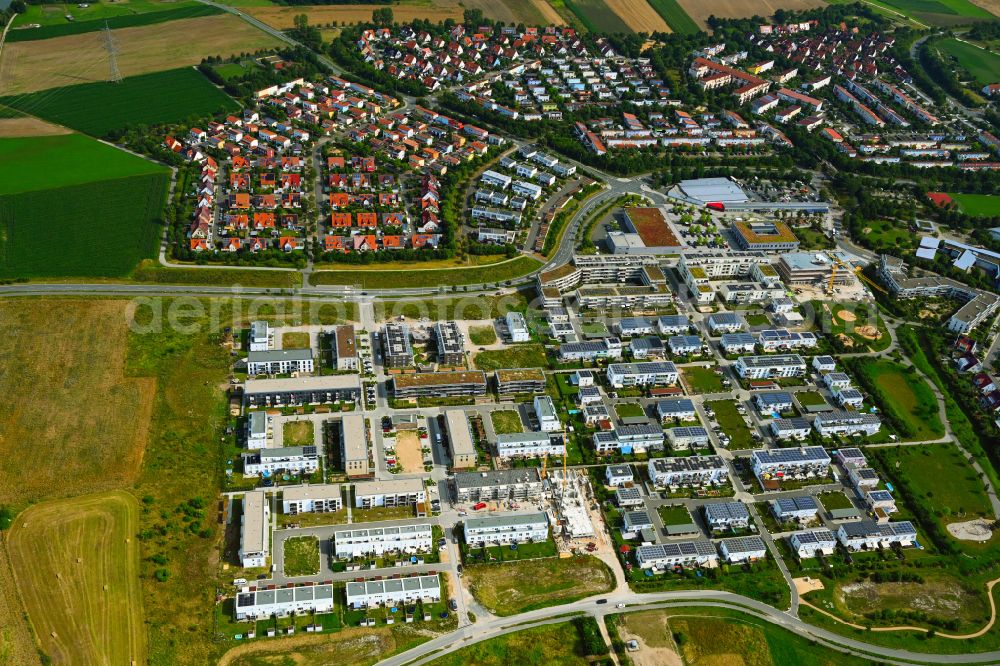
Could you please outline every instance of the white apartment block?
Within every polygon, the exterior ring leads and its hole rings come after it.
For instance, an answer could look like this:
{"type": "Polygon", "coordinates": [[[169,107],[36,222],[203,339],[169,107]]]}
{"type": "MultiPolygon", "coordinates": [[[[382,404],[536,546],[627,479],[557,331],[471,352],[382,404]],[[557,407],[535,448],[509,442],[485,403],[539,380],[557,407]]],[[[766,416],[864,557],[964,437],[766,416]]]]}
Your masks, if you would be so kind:
{"type": "Polygon", "coordinates": [[[385,507],[408,506],[424,503],[426,499],[426,492],[422,479],[417,478],[413,479],[398,479],[355,483],[355,508],[366,509],[377,507],[385,507]]]}
{"type": "Polygon", "coordinates": [[[242,591],[237,594],[235,602],[234,619],[238,621],[250,621],[269,618],[273,616],[284,617],[294,614],[314,613],[318,614],[329,613],[334,610],[334,591],[332,585],[327,584],[268,590],[242,591]]]}
{"type": "Polygon", "coordinates": [[[837,411],[818,414],[813,423],[813,427],[822,436],[862,434],[868,436],[876,434],[881,429],[881,421],[878,415],[869,413],[850,411],[837,411]]]}
{"type": "Polygon", "coordinates": [[[304,513],[321,513],[338,511],[343,508],[343,503],[341,486],[337,484],[316,484],[291,487],[282,490],[282,509],[284,514],[293,515],[304,513]]]}
{"type": "Polygon", "coordinates": [[[319,469],[319,459],[316,446],[308,446],[304,447],[290,447],[262,449],[257,453],[243,455],[244,469],[244,476],[257,476],[285,472],[297,474],[311,474],[319,469]]]}
{"type": "Polygon", "coordinates": [[[263,491],[251,491],[244,494],[239,555],[243,568],[262,567],[266,566],[270,545],[270,504],[266,495],[263,491]]]}
{"type": "Polygon", "coordinates": [[[252,321],[248,338],[249,351],[256,352],[270,350],[270,330],[268,321],[252,321]]]}
{"type": "Polygon", "coordinates": [[[766,557],[766,547],[762,539],[758,536],[746,536],[721,540],[718,545],[722,556],[728,563],[739,563],[756,561],[766,557]]]}
{"type": "Polygon", "coordinates": [[[642,569],[671,569],[678,566],[703,566],[718,563],[718,553],[710,540],[697,540],[665,543],[639,546],[636,550],[636,561],[642,569]]]}
{"type": "Polygon", "coordinates": [[[348,559],[395,552],[404,553],[425,552],[431,550],[433,542],[432,526],[428,523],[409,525],[361,529],[346,529],[334,531],[333,537],[335,558],[348,559]]]}
{"type": "Polygon", "coordinates": [[[850,522],[841,524],[837,532],[838,541],[850,550],[866,550],[875,549],[880,547],[887,548],[895,544],[902,546],[911,546],[917,540],[917,533],[912,523],[908,521],[891,522],[879,524],[867,519],[862,521],[850,522]]]}
{"type": "Polygon", "coordinates": [[[679,374],[674,362],[641,362],[639,363],[615,363],[608,365],[607,376],[609,384],[616,388],[635,386],[662,385],[669,385],[676,384],[679,379],[679,374]]]}
{"type": "Polygon", "coordinates": [[[750,460],[754,474],[760,479],[766,477],[777,477],[804,478],[816,476],[825,476],[828,472],[831,458],[821,446],[781,449],[767,449],[755,450],[751,452],[750,460]]]}
{"type": "Polygon", "coordinates": [[[565,442],[563,436],[559,433],[533,432],[525,433],[511,433],[498,435],[496,445],[497,453],[500,458],[525,457],[540,457],[544,455],[561,456],[565,451],[565,442]]]}
{"type": "Polygon", "coordinates": [[[681,486],[701,486],[719,484],[725,482],[728,478],[727,468],[721,457],[712,455],[668,458],[653,458],[648,461],[648,474],[654,485],[662,487],[681,486]]]}
{"type": "Polygon", "coordinates": [[[837,538],[829,529],[816,529],[797,532],[790,535],[789,543],[800,559],[814,558],[820,555],[830,555],[836,550],[837,538]]]}
{"type": "Polygon", "coordinates": [[[355,582],[348,582],[345,589],[347,605],[355,609],[362,609],[382,605],[404,605],[419,602],[437,602],[441,600],[441,587],[438,575],[428,575],[406,578],[355,582]]]}
{"type": "Polygon", "coordinates": [[[503,515],[489,516],[478,518],[470,518],[464,521],[464,537],[467,544],[478,547],[493,544],[506,545],[515,543],[542,542],[547,540],[549,535],[548,520],[545,513],[539,512],[529,514],[507,516],[503,515]]]}
{"type": "Polygon", "coordinates": [[[595,433],[593,440],[596,451],[601,454],[617,450],[623,453],[643,452],[662,449],[664,445],[664,432],[659,424],[643,423],[631,425],[627,424],[619,425],[610,431],[603,431],[595,433]]]}
{"type": "Polygon", "coordinates": [[[268,437],[270,430],[270,423],[271,419],[266,412],[260,411],[256,411],[249,414],[247,422],[247,432],[246,449],[259,449],[267,447],[268,437]]]}
{"type": "Polygon", "coordinates": [[[530,341],[530,335],[523,313],[511,311],[506,314],[505,318],[508,332],[512,342],[526,342],[530,341]]]}
{"type": "Polygon", "coordinates": [[[554,403],[551,397],[547,395],[543,395],[534,397],[533,405],[535,414],[539,424],[539,429],[543,432],[556,432],[561,430],[562,426],[554,403]]]}
{"type": "Polygon", "coordinates": [[[806,371],[806,365],[804,359],[795,353],[788,355],[756,356],[742,356],[737,359],[735,368],[740,377],[744,379],[755,380],[786,377],[796,377],[803,376],[806,371]]]}
{"type": "Polygon", "coordinates": [[[311,349],[289,349],[285,350],[252,351],[248,353],[247,369],[248,375],[273,374],[308,373],[314,371],[314,364],[311,349]]]}

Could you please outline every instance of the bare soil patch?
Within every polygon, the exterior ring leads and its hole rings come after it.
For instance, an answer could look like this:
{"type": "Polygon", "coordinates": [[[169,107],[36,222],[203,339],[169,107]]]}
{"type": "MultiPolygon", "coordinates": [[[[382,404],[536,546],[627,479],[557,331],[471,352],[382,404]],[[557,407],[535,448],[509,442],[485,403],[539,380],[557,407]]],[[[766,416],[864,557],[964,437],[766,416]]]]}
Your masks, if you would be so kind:
{"type": "Polygon", "coordinates": [[[811,591],[821,590],[824,589],[824,585],[821,580],[808,577],[801,577],[793,579],[797,592],[802,595],[811,591]]]}
{"type": "Polygon", "coordinates": [[[853,322],[857,320],[857,316],[852,312],[845,309],[841,309],[837,314],[837,317],[846,322],[853,322]]]}
{"type": "MultiPolygon", "coordinates": [[[[305,13],[311,25],[324,25],[335,22],[339,25],[370,21],[374,10],[378,9],[380,5],[331,5],[276,7],[259,7],[245,8],[246,12],[265,23],[279,29],[286,29],[294,26],[294,16],[305,13]]],[[[444,0],[432,6],[420,6],[392,5],[394,20],[399,23],[410,22],[419,19],[425,19],[436,22],[449,18],[462,20],[463,8],[453,0],[444,0]]]]}
{"type": "Polygon", "coordinates": [[[638,650],[629,650],[629,656],[634,666],[682,666],[683,662],[677,651],[669,628],[667,614],[663,611],[644,611],[625,615],[619,630],[621,637],[626,644],[634,639],[638,645],[638,650]]]}
{"type": "Polygon", "coordinates": [[[21,117],[17,118],[8,118],[0,119],[0,138],[8,138],[29,137],[62,135],[71,133],[70,129],[31,117],[21,117]]]}
{"type": "Polygon", "coordinates": [[[644,0],[609,0],[608,5],[634,32],[659,32],[668,33],[672,30],[658,13],[644,0]]]}
{"type": "Polygon", "coordinates": [[[722,18],[745,18],[757,15],[768,17],[773,15],[776,10],[780,8],[790,11],[809,9],[824,6],[822,0],[790,0],[779,2],[768,0],[714,0],[710,3],[699,0],[679,0],[679,4],[691,18],[704,27],[707,27],[707,18],[711,15],[722,18]]]}
{"type": "MultiPolygon", "coordinates": [[[[236,16],[225,14],[115,30],[114,36],[119,48],[118,64],[123,77],[199,64],[203,58],[214,55],[225,56],[280,46],[277,39],[255,28],[236,16]]],[[[5,44],[0,71],[0,94],[8,95],[36,91],[55,87],[108,80],[108,62],[102,33],[98,31],[62,37],[5,44]]]]}
{"type": "Polygon", "coordinates": [[[979,542],[984,542],[988,541],[992,538],[993,534],[991,527],[991,522],[984,519],[976,519],[970,521],[951,523],[946,526],[948,531],[952,537],[961,540],[979,542]]]}
{"type": "Polygon", "coordinates": [[[404,473],[421,473],[424,471],[420,440],[419,437],[415,431],[399,431],[397,435],[396,452],[397,460],[402,467],[404,473]]]}

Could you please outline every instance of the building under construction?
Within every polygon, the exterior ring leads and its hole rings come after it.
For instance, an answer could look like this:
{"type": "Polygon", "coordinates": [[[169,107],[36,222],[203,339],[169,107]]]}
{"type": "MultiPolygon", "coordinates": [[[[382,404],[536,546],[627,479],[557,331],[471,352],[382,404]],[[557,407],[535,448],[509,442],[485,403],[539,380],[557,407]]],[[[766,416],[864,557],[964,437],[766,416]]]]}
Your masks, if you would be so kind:
{"type": "Polygon", "coordinates": [[[556,522],[553,527],[553,533],[569,539],[594,536],[595,530],[587,507],[592,500],[592,490],[586,475],[574,470],[554,470],[549,474],[550,488],[555,509],[556,522]]]}

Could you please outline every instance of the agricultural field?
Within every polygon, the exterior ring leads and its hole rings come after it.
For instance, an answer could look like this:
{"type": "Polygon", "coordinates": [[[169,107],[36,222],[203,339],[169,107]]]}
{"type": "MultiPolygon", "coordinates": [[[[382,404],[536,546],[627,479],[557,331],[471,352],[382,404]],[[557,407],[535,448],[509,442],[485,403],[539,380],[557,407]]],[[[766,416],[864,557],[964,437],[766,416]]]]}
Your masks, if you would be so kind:
{"type": "Polygon", "coordinates": [[[901,423],[901,434],[906,439],[918,441],[938,439],[944,435],[944,428],[939,416],[938,403],[927,382],[913,372],[898,364],[890,361],[865,359],[863,363],[853,363],[853,368],[858,375],[858,379],[872,395],[884,412],[901,423]]]}
{"type": "Polygon", "coordinates": [[[0,278],[75,276],[119,277],[129,274],[142,259],[153,256],[160,238],[162,214],[168,187],[168,177],[164,172],[87,184],[0,196],[0,278]]]}
{"type": "MultiPolygon", "coordinates": [[[[657,32],[670,33],[671,29],[664,17],[645,0],[608,0],[607,5],[625,24],[634,33],[644,32],[649,33],[657,32]]],[[[589,1],[583,1],[585,7],[590,5],[589,1]]],[[[579,3],[579,0],[573,0],[574,3],[579,3]]]]}
{"type": "Polygon", "coordinates": [[[44,502],[28,509],[17,518],[9,533],[9,553],[17,585],[43,653],[54,663],[143,663],[146,659],[146,632],[139,581],[139,549],[135,537],[138,525],[138,503],[132,495],[122,491],[44,502]]]}
{"type": "Polygon", "coordinates": [[[887,6],[907,16],[933,26],[948,26],[970,23],[970,19],[979,20],[987,20],[993,17],[988,11],[968,0],[879,0],[880,4],[887,6]]]}
{"type": "Polygon", "coordinates": [[[996,83],[1000,74],[1000,55],[994,52],[968,42],[953,38],[949,38],[936,42],[936,47],[947,57],[954,58],[961,69],[968,73],[968,77],[960,76],[961,79],[971,78],[974,83],[974,92],[978,92],[985,86],[992,83],[996,83]]]}
{"type": "Polygon", "coordinates": [[[959,194],[949,193],[962,212],[967,215],[977,217],[993,217],[1000,216],[1000,195],[959,194]]]}
{"type": "MultiPolygon", "coordinates": [[[[325,25],[329,24],[346,25],[370,21],[374,10],[379,9],[381,5],[365,4],[338,4],[336,5],[300,5],[284,7],[274,6],[249,7],[246,12],[264,23],[279,29],[293,28],[295,15],[305,14],[308,18],[310,25],[325,25]]],[[[391,5],[395,22],[402,23],[424,18],[435,23],[450,18],[461,22],[464,8],[457,1],[445,0],[439,3],[415,3],[405,2],[391,5]]]]}
{"type": "Polygon", "coordinates": [[[663,19],[668,25],[672,32],[676,32],[684,34],[692,34],[697,33],[700,29],[697,23],[695,23],[676,0],[648,0],[649,4],[663,19]]]}
{"type": "Polygon", "coordinates": [[[0,196],[39,190],[44,190],[150,174],[166,174],[167,168],[80,135],[73,134],[8,138],[0,138],[0,196]]]}
{"type": "Polygon", "coordinates": [[[29,4],[26,12],[18,15],[7,38],[8,42],[30,41],[103,30],[106,23],[112,29],[156,24],[176,20],[221,14],[222,10],[195,2],[164,0],[128,0],[128,2],[92,2],[83,7],[75,3],[29,4]],[[37,24],[41,27],[27,28],[30,24],[37,24]],[[73,21],[67,20],[66,16],[73,16],[73,21]]]}
{"type": "Polygon", "coordinates": [[[543,666],[587,666],[590,662],[586,657],[586,650],[575,625],[569,622],[532,628],[479,642],[428,662],[428,666],[465,666],[469,664],[480,666],[512,666],[516,665],[543,666]]]}
{"type": "Polygon", "coordinates": [[[0,663],[27,666],[41,666],[41,660],[17,591],[17,587],[6,548],[0,548],[0,663]]]}
{"type": "MultiPolygon", "coordinates": [[[[231,14],[226,14],[172,21],[156,25],[124,28],[113,31],[119,52],[117,60],[122,76],[126,77],[196,65],[207,56],[228,56],[281,46],[281,42],[231,14]]],[[[63,86],[106,81],[108,77],[108,62],[103,38],[98,31],[43,40],[16,42],[5,44],[0,69],[0,95],[12,96],[63,86]]]]}
{"type": "Polygon", "coordinates": [[[479,564],[466,567],[465,576],[469,589],[477,600],[492,613],[501,616],[508,616],[540,608],[569,603],[585,597],[609,591],[614,588],[614,577],[609,568],[600,560],[591,556],[579,556],[567,559],[554,558],[499,564],[479,564]]]}
{"type": "Polygon", "coordinates": [[[0,117],[0,138],[18,138],[67,135],[71,133],[70,129],[52,124],[33,117],[20,115],[15,110],[0,107],[0,115],[8,111],[13,114],[18,114],[14,117],[0,117]]]}
{"type": "Polygon", "coordinates": [[[544,368],[548,366],[545,348],[539,344],[520,344],[501,350],[489,350],[476,353],[474,360],[474,366],[478,369],[490,372],[497,369],[522,368],[544,368]]]}
{"type": "Polygon", "coordinates": [[[0,327],[6,333],[0,341],[0,353],[6,372],[0,373],[0,387],[8,405],[5,418],[0,421],[0,504],[21,504],[131,486],[136,480],[148,438],[156,386],[153,379],[128,376],[125,371],[127,301],[106,301],[13,299],[0,302],[0,327]],[[58,450],[60,455],[38,456],[38,450],[58,450]]]}
{"type": "Polygon", "coordinates": [[[797,11],[822,7],[826,4],[821,0],[787,0],[780,3],[776,3],[769,0],[717,0],[710,3],[699,0],[677,0],[687,15],[703,28],[707,27],[707,18],[712,15],[722,18],[747,18],[755,15],[764,16],[771,16],[779,8],[789,11],[797,11]]]}
{"type": "Polygon", "coordinates": [[[524,429],[519,413],[515,410],[500,410],[491,412],[490,417],[494,431],[497,435],[504,434],[522,433],[524,429]]]}
{"type": "Polygon", "coordinates": [[[311,285],[354,285],[364,289],[420,288],[459,285],[468,285],[501,282],[523,276],[539,269],[542,264],[534,258],[523,256],[514,259],[485,266],[463,268],[398,270],[393,268],[370,270],[324,270],[313,273],[310,279],[311,285]]]}
{"type": "Polygon", "coordinates": [[[236,111],[239,107],[235,101],[211,83],[196,69],[187,67],[130,77],[117,84],[104,81],[70,86],[43,92],[0,98],[0,102],[37,117],[99,137],[129,125],[152,125],[179,121],[195,115],[200,116],[236,111]]]}
{"type": "Polygon", "coordinates": [[[579,20],[586,29],[590,32],[623,33],[633,33],[632,29],[610,5],[602,0],[564,0],[565,5],[579,20]]]}

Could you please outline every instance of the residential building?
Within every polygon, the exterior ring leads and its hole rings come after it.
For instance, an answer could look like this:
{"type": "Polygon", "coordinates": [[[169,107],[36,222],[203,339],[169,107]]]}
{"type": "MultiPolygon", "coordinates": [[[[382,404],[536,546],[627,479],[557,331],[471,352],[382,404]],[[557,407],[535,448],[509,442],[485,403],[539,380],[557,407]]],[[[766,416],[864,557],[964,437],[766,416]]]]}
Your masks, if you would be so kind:
{"type": "Polygon", "coordinates": [[[745,330],[746,325],[743,319],[737,314],[733,312],[721,312],[710,314],[707,321],[710,332],[714,335],[720,335],[724,333],[735,333],[745,330]]]}
{"type": "Polygon", "coordinates": [[[499,369],[495,371],[494,377],[499,395],[515,395],[520,394],[543,393],[547,384],[544,372],[538,368],[526,368],[524,369],[499,369]]]}
{"type": "Polygon", "coordinates": [[[721,484],[728,479],[728,472],[725,464],[720,456],[694,456],[670,458],[653,458],[648,461],[648,475],[653,484],[660,487],[683,486],[701,486],[721,484]]]}
{"type": "Polygon", "coordinates": [[[451,409],[444,412],[449,447],[452,460],[452,468],[457,469],[467,469],[475,467],[477,462],[477,455],[469,426],[468,418],[462,409],[451,409]]]}
{"type": "Polygon", "coordinates": [[[759,332],[759,342],[764,352],[773,352],[783,350],[814,348],[818,343],[818,337],[813,332],[797,332],[782,328],[764,330],[759,332]]]}
{"type": "Polygon", "coordinates": [[[657,327],[661,335],[667,335],[686,334],[690,329],[690,319],[685,315],[664,315],[657,318],[657,327]]]}
{"type": "Polygon", "coordinates": [[[804,359],[795,353],[788,355],[748,356],[740,356],[736,361],[735,368],[740,377],[753,380],[786,377],[799,377],[805,374],[806,367],[804,359]]]}
{"type": "Polygon", "coordinates": [[[835,371],[836,367],[836,362],[831,356],[825,355],[814,356],[812,360],[812,365],[813,369],[820,373],[827,373],[835,371]]]}
{"type": "Polygon", "coordinates": [[[607,380],[612,387],[619,388],[634,386],[663,385],[677,384],[679,378],[679,374],[674,362],[663,361],[663,362],[614,363],[609,365],[607,371],[607,380]]]}
{"type": "Polygon", "coordinates": [[[748,353],[752,354],[755,351],[757,343],[755,336],[749,333],[728,333],[722,335],[720,341],[720,347],[725,354],[737,354],[748,353]]]}
{"type": "Polygon", "coordinates": [[[355,581],[346,583],[345,591],[347,605],[356,610],[379,606],[401,606],[418,602],[432,603],[441,601],[441,588],[439,576],[435,574],[402,578],[395,578],[383,580],[355,581]]]}
{"type": "Polygon", "coordinates": [[[813,427],[822,436],[862,434],[868,436],[876,434],[881,429],[881,418],[875,414],[852,411],[837,411],[819,413],[813,423],[813,427]]]}
{"type": "Polygon", "coordinates": [[[617,450],[624,454],[640,453],[652,450],[659,450],[663,449],[664,433],[659,424],[644,423],[640,424],[620,424],[610,431],[603,431],[595,433],[593,441],[597,452],[602,454],[617,450]]]}
{"type": "Polygon", "coordinates": [[[382,341],[383,365],[388,368],[399,368],[413,365],[413,354],[408,325],[400,323],[390,323],[385,325],[382,332],[382,341]]]}
{"type": "Polygon", "coordinates": [[[243,386],[243,403],[247,409],[347,402],[355,402],[360,398],[361,385],[359,376],[350,374],[333,375],[312,377],[260,379],[248,379],[243,386]]]}
{"type": "Polygon", "coordinates": [[[381,507],[412,506],[426,503],[426,492],[422,480],[418,478],[411,479],[399,479],[368,481],[355,484],[355,508],[366,509],[381,507]]]}
{"type": "Polygon", "coordinates": [[[827,475],[831,459],[824,449],[819,446],[783,449],[764,449],[752,451],[750,457],[752,468],[758,479],[787,477],[794,478],[821,477],[827,475]]]}
{"type": "Polygon", "coordinates": [[[333,349],[336,355],[336,369],[339,371],[356,371],[358,368],[358,361],[356,349],[356,335],[353,325],[341,325],[334,328],[333,333],[335,343],[333,349]]]}
{"type": "Polygon", "coordinates": [[[433,548],[432,526],[428,523],[419,524],[364,528],[348,528],[337,530],[333,533],[334,556],[339,559],[350,559],[388,553],[417,552],[427,552],[433,548]]]}
{"type": "Polygon", "coordinates": [[[896,502],[891,492],[887,490],[871,490],[864,494],[865,501],[870,511],[874,512],[880,511],[888,515],[897,512],[896,502]]]}
{"type": "Polygon", "coordinates": [[[897,544],[904,547],[913,545],[917,538],[917,533],[912,523],[908,521],[889,522],[882,524],[877,524],[870,520],[865,519],[860,521],[842,523],[837,532],[838,541],[844,546],[851,551],[876,549],[880,547],[887,548],[897,544]]]}
{"type": "Polygon", "coordinates": [[[876,488],[880,481],[878,474],[872,469],[866,466],[852,466],[847,469],[848,477],[848,481],[857,492],[862,494],[868,490],[876,488]]]}
{"type": "Polygon", "coordinates": [[[266,566],[270,548],[270,502],[266,495],[263,491],[251,491],[244,494],[241,524],[239,557],[243,568],[257,568],[266,566]]]}
{"type": "Polygon", "coordinates": [[[736,501],[732,502],[723,502],[704,504],[703,509],[704,519],[710,530],[715,531],[744,529],[749,527],[750,515],[746,505],[741,502],[736,501]]]}
{"type": "Polygon", "coordinates": [[[539,429],[543,432],[556,432],[561,430],[561,423],[554,403],[551,397],[547,395],[541,395],[534,398],[533,405],[535,414],[538,421],[539,429]]]}
{"type": "Polygon", "coordinates": [[[251,323],[248,341],[249,351],[256,352],[266,351],[270,349],[271,343],[271,333],[269,325],[267,321],[259,320],[251,323]]]}
{"type": "Polygon", "coordinates": [[[781,413],[791,410],[793,406],[793,399],[791,393],[787,392],[762,392],[754,394],[754,402],[756,407],[761,414],[781,413]]]}
{"type": "Polygon", "coordinates": [[[657,401],[657,413],[661,421],[666,421],[676,419],[682,421],[686,421],[697,420],[697,414],[693,400],[686,398],[674,398],[657,401]]]}
{"type": "Polygon", "coordinates": [[[826,387],[832,391],[837,391],[851,387],[851,377],[845,373],[839,372],[829,372],[823,376],[823,381],[826,387]]]}
{"type": "Polygon", "coordinates": [[[506,501],[537,500],[542,496],[543,482],[537,468],[512,468],[503,470],[495,470],[480,472],[461,472],[454,475],[454,483],[456,498],[459,502],[506,501]]]}
{"type": "Polygon", "coordinates": [[[623,525],[622,530],[623,534],[638,534],[647,529],[653,530],[654,525],[647,511],[626,511],[623,515],[623,525]]]}
{"type": "Polygon", "coordinates": [[[836,550],[837,538],[829,529],[822,529],[807,530],[796,532],[789,536],[789,544],[800,559],[814,558],[820,555],[830,556],[836,550]]]}
{"type": "Polygon", "coordinates": [[[666,435],[671,451],[677,451],[706,448],[710,445],[710,441],[708,430],[701,426],[687,426],[670,428],[665,431],[666,435]]]}
{"type": "Polygon", "coordinates": [[[234,619],[239,622],[253,621],[275,617],[286,617],[292,615],[324,614],[334,612],[334,593],[333,586],[329,584],[322,584],[276,589],[257,589],[245,588],[236,594],[234,609],[234,619]]]}
{"type": "Polygon", "coordinates": [[[614,328],[618,333],[620,337],[632,337],[642,335],[652,335],[655,331],[655,325],[650,319],[643,317],[632,317],[630,318],[622,318],[614,324],[614,328]]]}
{"type": "Polygon", "coordinates": [[[270,430],[270,418],[266,412],[259,411],[249,413],[247,420],[247,430],[246,449],[258,449],[267,447],[270,430]]]}
{"type": "Polygon", "coordinates": [[[606,338],[598,341],[565,343],[560,345],[558,349],[559,360],[563,362],[572,361],[594,361],[607,358],[620,358],[622,354],[622,346],[619,338],[606,338]]]}
{"type": "Polygon", "coordinates": [[[663,358],[665,355],[665,347],[662,340],[657,336],[651,336],[633,337],[629,343],[629,349],[633,358],[641,360],[653,358],[663,358]]]}
{"type": "Polygon", "coordinates": [[[632,484],[634,479],[631,468],[627,465],[610,465],[606,467],[606,485],[613,487],[621,487],[632,484]]]}
{"type": "Polygon", "coordinates": [[[472,518],[467,518],[464,522],[464,538],[466,543],[471,546],[481,547],[492,544],[506,545],[515,543],[544,542],[549,538],[549,526],[546,514],[541,512],[527,514],[513,515],[500,515],[472,518]]]}
{"type": "Polygon", "coordinates": [[[808,437],[811,427],[809,423],[806,419],[798,417],[791,418],[777,418],[772,421],[769,426],[771,433],[779,440],[786,440],[791,439],[802,440],[808,437]]]}
{"type": "Polygon", "coordinates": [[[497,454],[500,458],[522,457],[561,456],[566,451],[563,433],[533,432],[525,433],[511,433],[498,435],[496,444],[497,454]]]}
{"type": "Polygon", "coordinates": [[[447,371],[441,372],[415,373],[399,375],[392,378],[394,396],[399,399],[404,399],[424,397],[448,397],[485,395],[487,387],[485,373],[481,371],[447,371]]]}
{"type": "Polygon", "coordinates": [[[339,511],[343,508],[342,489],[339,484],[311,484],[285,488],[282,492],[282,510],[285,515],[295,515],[303,513],[323,513],[339,511]]]}
{"type": "Polygon", "coordinates": [[[858,410],[863,406],[864,400],[864,396],[858,389],[852,388],[847,388],[836,392],[834,397],[839,405],[843,408],[848,409],[858,410]]]}
{"type": "Polygon", "coordinates": [[[626,487],[624,488],[617,488],[615,492],[615,501],[617,506],[621,508],[635,508],[640,507],[644,504],[640,490],[635,487],[626,487]]]}
{"type": "Polygon", "coordinates": [[[287,374],[305,372],[313,372],[314,368],[312,353],[311,349],[284,349],[280,350],[252,351],[248,353],[247,369],[248,375],[273,374],[287,374]]]}
{"type": "Polygon", "coordinates": [[[781,498],[770,501],[769,505],[772,513],[779,522],[795,521],[805,523],[816,518],[819,508],[815,499],[810,496],[797,496],[781,498]]]}
{"type": "Polygon", "coordinates": [[[530,341],[530,333],[528,329],[524,315],[520,312],[510,311],[505,316],[506,325],[511,342],[517,343],[530,341]]]}
{"type": "Polygon", "coordinates": [[[766,557],[766,547],[762,539],[758,536],[747,536],[722,539],[718,544],[719,550],[723,558],[729,563],[744,563],[757,561],[766,557]]]}
{"type": "Polygon", "coordinates": [[[696,335],[673,335],[668,338],[668,346],[672,355],[684,355],[701,354],[703,345],[701,338],[696,335]]]}
{"type": "Polygon", "coordinates": [[[369,462],[369,448],[364,416],[360,413],[347,413],[340,418],[340,441],[341,455],[344,466],[345,472],[349,478],[360,478],[367,477],[371,472],[369,462]]]}
{"type": "Polygon", "coordinates": [[[671,569],[680,566],[684,567],[695,566],[699,567],[718,563],[718,554],[711,541],[704,539],[639,546],[636,550],[636,559],[639,566],[644,569],[671,569]]]}
{"type": "Polygon", "coordinates": [[[261,449],[258,453],[243,454],[244,476],[250,476],[270,475],[279,472],[297,474],[311,474],[319,469],[319,460],[316,446],[306,446],[304,447],[289,447],[266,449],[261,449]]]}
{"type": "Polygon", "coordinates": [[[461,332],[456,322],[452,321],[437,322],[434,327],[438,364],[457,366],[464,365],[465,359],[464,340],[461,332]]]}

